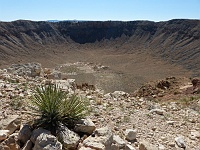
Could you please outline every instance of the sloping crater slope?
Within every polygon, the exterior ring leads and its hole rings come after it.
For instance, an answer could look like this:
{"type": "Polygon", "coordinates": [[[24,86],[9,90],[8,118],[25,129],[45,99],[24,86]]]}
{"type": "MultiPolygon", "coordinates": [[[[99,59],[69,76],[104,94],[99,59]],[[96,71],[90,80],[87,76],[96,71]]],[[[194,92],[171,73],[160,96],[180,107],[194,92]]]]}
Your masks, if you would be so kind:
{"type": "MultiPolygon", "coordinates": [[[[177,72],[177,74],[184,75],[175,67],[181,68],[183,72],[191,72],[191,75],[196,76],[200,76],[200,20],[189,20],[177,19],[164,22],[136,21],[125,22],[115,21],[108,21],[102,22],[98,21],[72,22],[36,22],[24,20],[20,20],[11,22],[0,22],[0,68],[13,63],[32,61],[37,61],[47,66],[55,65],[61,63],[67,62],[86,61],[98,63],[105,63],[104,65],[113,66],[113,70],[119,74],[127,73],[127,76],[131,75],[134,71],[141,75],[134,78],[138,78],[143,77],[143,74],[147,76],[149,70],[144,69],[155,68],[152,71],[152,76],[159,77],[158,72],[166,72],[165,75],[173,75],[173,72],[177,72]],[[165,67],[166,63],[170,65],[169,67],[165,67]],[[144,72],[140,72],[143,68],[144,72]],[[171,70],[172,74],[168,74],[171,70]]],[[[151,74],[150,72],[149,77],[150,78],[151,74]]]]}

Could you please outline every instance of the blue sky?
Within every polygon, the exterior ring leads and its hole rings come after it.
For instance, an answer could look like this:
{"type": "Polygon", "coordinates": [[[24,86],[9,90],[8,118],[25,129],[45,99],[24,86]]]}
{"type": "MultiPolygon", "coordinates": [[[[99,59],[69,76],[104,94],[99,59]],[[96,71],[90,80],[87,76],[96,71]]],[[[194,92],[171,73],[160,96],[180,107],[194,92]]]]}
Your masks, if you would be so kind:
{"type": "Polygon", "coordinates": [[[20,19],[40,21],[51,20],[99,20],[103,21],[108,20],[117,20],[128,21],[141,20],[160,21],[164,21],[172,19],[200,19],[200,0],[0,0],[0,21],[11,21],[20,19]]]}

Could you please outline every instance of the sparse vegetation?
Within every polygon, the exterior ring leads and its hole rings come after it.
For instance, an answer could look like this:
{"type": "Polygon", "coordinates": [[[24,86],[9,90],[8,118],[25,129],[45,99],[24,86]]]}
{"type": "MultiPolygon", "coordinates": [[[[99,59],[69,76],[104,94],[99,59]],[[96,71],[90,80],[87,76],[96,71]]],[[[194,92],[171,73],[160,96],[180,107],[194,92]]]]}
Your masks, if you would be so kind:
{"type": "Polygon", "coordinates": [[[194,96],[184,97],[178,100],[178,102],[184,106],[188,106],[195,102],[196,102],[196,100],[200,99],[200,95],[192,95],[194,96]]]}
{"type": "Polygon", "coordinates": [[[62,91],[55,85],[47,85],[45,86],[37,87],[34,95],[31,102],[32,103],[32,107],[37,114],[38,116],[34,122],[34,126],[38,127],[42,127],[51,131],[54,133],[61,123],[65,125],[69,128],[72,128],[75,124],[76,121],[80,119],[85,117],[87,114],[88,102],[87,104],[86,100],[76,95],[73,95],[69,97],[66,93],[62,91]]]}
{"type": "Polygon", "coordinates": [[[200,103],[199,105],[198,100],[200,100],[200,95],[199,94],[191,96],[186,96],[181,98],[177,100],[174,100],[181,105],[181,108],[190,108],[194,110],[200,114],[200,103]]]}

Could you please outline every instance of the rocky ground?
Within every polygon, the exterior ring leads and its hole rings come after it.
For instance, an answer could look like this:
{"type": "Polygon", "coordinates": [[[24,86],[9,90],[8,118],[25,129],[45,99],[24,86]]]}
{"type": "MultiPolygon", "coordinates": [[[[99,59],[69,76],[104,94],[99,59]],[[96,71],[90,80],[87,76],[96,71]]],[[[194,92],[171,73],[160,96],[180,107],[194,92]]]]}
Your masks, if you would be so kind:
{"type": "MultiPolygon", "coordinates": [[[[99,89],[95,89],[95,86],[85,83],[77,85],[74,80],[68,79],[60,74],[59,69],[55,70],[45,68],[41,68],[41,65],[37,63],[30,63],[22,65],[14,65],[9,68],[0,70],[0,150],[9,149],[13,150],[22,149],[42,149],[40,143],[48,143],[49,140],[54,142],[54,149],[60,149],[68,146],[58,142],[57,139],[48,132],[43,130],[39,132],[44,134],[47,140],[44,142],[44,136],[37,135],[35,130],[30,132],[30,137],[24,141],[22,137],[25,128],[28,130],[26,124],[31,121],[35,116],[28,106],[30,99],[33,94],[35,87],[43,84],[54,83],[70,94],[76,93],[87,98],[90,103],[90,114],[86,120],[90,120],[90,133],[77,140],[71,148],[84,150],[99,149],[111,149],[115,150],[119,149],[132,150],[179,150],[183,149],[190,150],[200,150],[200,81],[198,78],[194,79],[171,77],[161,80],[148,83],[133,93],[128,93],[121,91],[117,91],[110,93],[104,93],[104,91],[99,89]]],[[[101,66],[96,66],[96,69],[100,69],[105,68],[101,66]]],[[[90,71],[90,68],[81,68],[90,71]]],[[[53,149],[51,146],[46,149],[53,149]]]]}

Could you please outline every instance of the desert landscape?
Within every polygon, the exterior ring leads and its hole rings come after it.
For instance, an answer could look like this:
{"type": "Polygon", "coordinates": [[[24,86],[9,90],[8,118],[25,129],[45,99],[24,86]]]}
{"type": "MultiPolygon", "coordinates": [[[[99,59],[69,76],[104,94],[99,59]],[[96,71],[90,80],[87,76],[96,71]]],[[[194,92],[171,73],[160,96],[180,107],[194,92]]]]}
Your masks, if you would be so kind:
{"type": "Polygon", "coordinates": [[[109,76],[112,74],[113,78],[122,82],[114,83],[109,82],[105,87],[105,81],[100,82],[98,77],[92,81],[78,79],[82,82],[94,82],[91,84],[96,84],[108,92],[112,92],[116,90],[123,90],[127,92],[131,92],[146,82],[161,79],[170,76],[179,76],[192,77],[199,76],[200,66],[199,64],[200,56],[199,50],[200,24],[199,20],[177,20],[179,19],[162,22],[138,21],[128,22],[112,21],[99,22],[95,21],[85,22],[38,22],[20,20],[12,22],[0,22],[0,35],[1,41],[0,45],[1,53],[0,65],[1,68],[16,63],[39,62],[45,67],[55,67],[67,63],[74,63],[79,62],[99,64],[108,67],[109,71],[104,72],[109,76]]]}
{"type": "MultiPolygon", "coordinates": [[[[200,144],[200,24],[200,20],[184,19],[172,19],[174,20],[156,22],[150,21],[55,21],[57,22],[20,20],[9,22],[0,22],[0,150],[27,150],[54,149],[59,150],[63,149],[78,150],[189,150],[200,150],[200,144]],[[86,117],[76,120],[72,127],[62,125],[63,133],[56,129],[50,130],[47,122],[38,127],[34,122],[38,118],[33,109],[28,106],[37,94],[37,90],[50,88],[54,84],[58,89],[58,93],[63,92],[70,97],[74,95],[85,98],[87,102],[88,113],[86,117]]],[[[51,94],[47,99],[51,99],[51,94]]]]}

